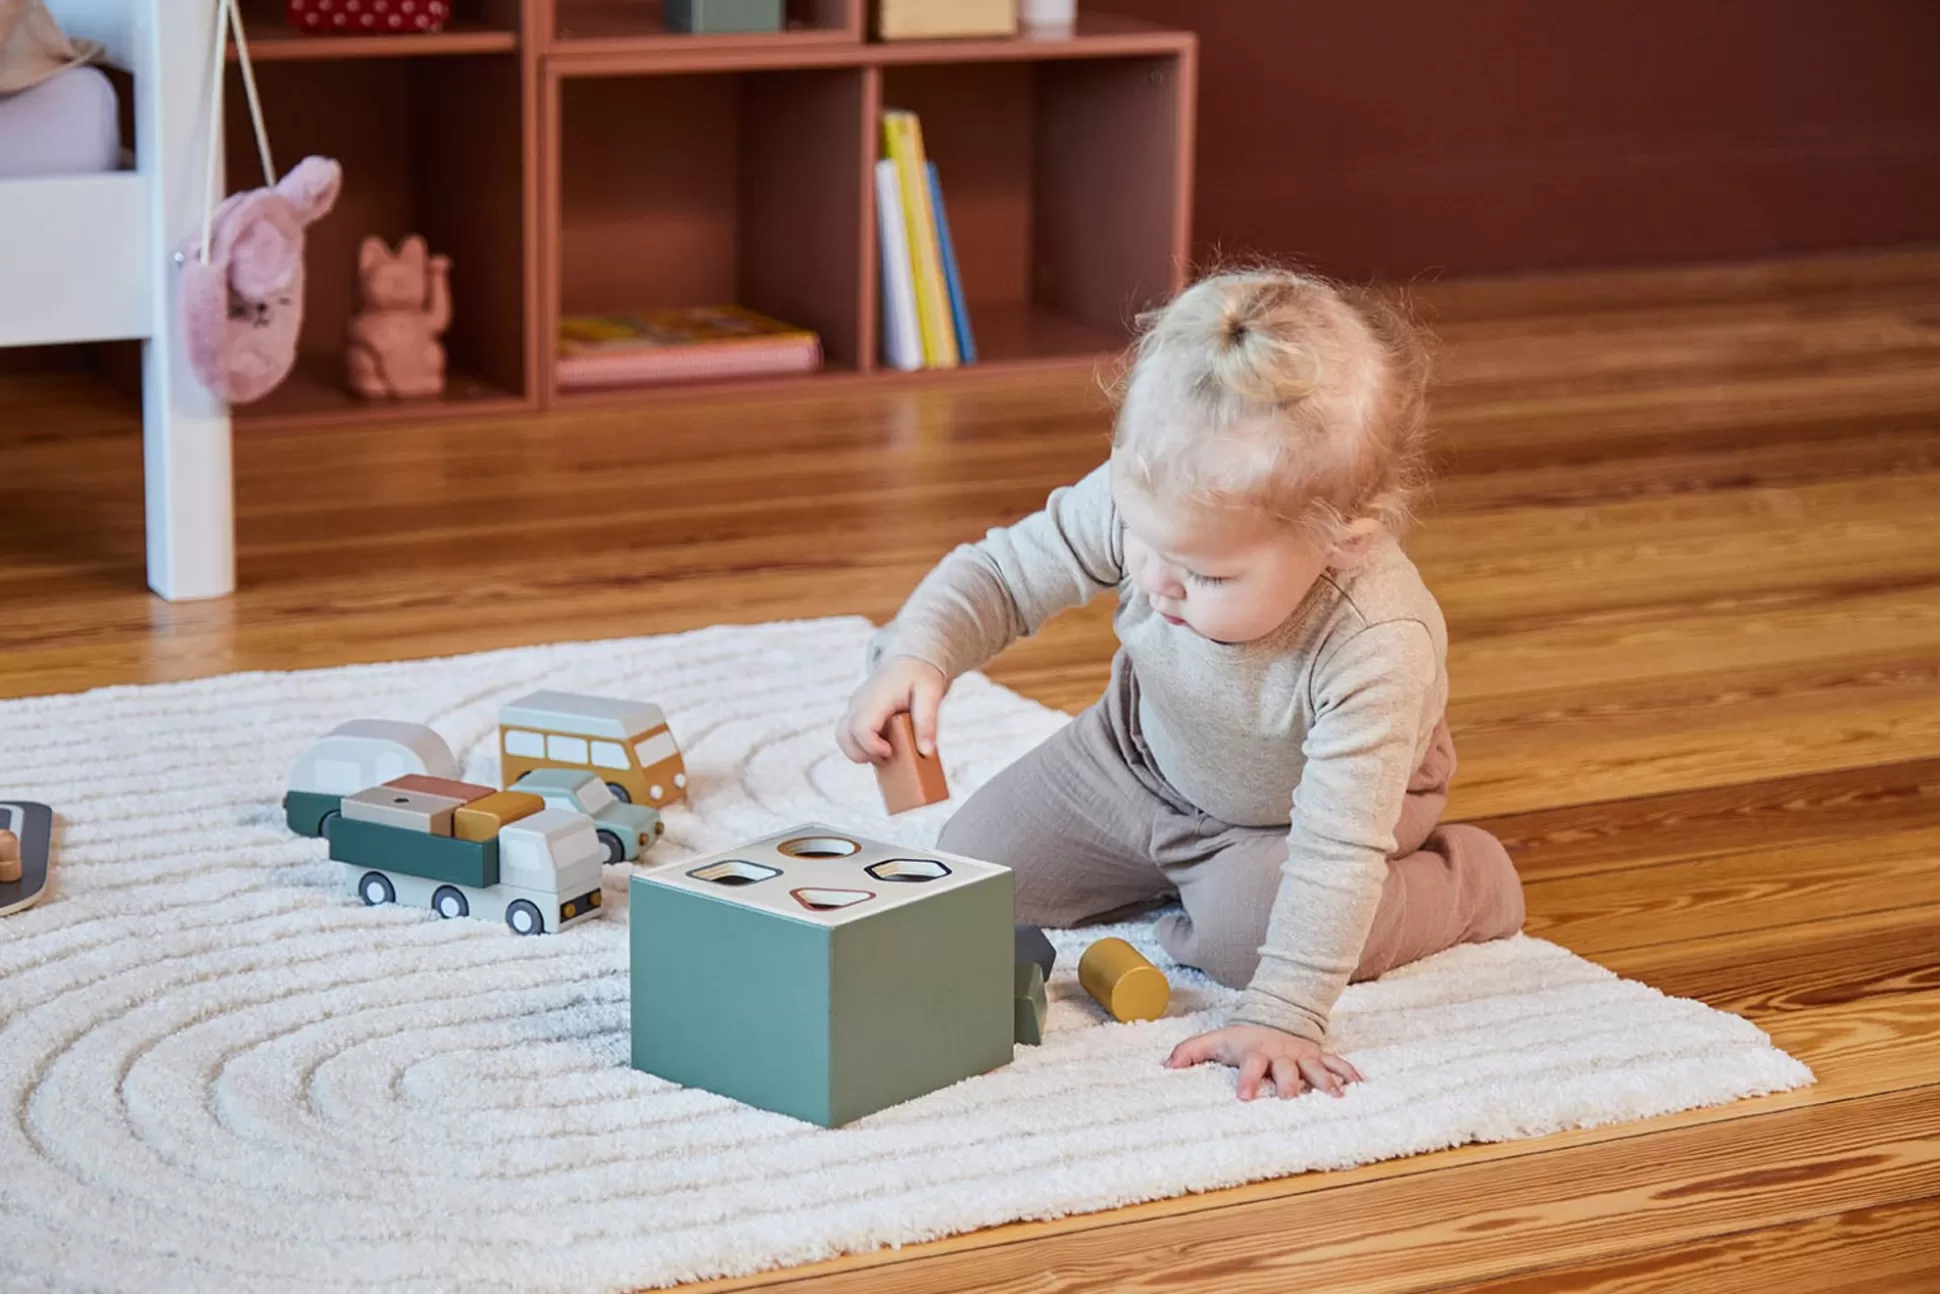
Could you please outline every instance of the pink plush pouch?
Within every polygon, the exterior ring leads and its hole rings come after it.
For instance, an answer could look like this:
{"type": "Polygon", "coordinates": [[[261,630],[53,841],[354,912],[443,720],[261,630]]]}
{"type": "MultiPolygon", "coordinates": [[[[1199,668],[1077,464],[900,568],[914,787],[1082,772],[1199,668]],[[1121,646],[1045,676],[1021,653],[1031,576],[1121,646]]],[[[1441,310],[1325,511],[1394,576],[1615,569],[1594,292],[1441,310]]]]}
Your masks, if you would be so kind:
{"type": "Polygon", "coordinates": [[[234,0],[218,0],[212,61],[208,185],[204,221],[199,238],[180,250],[179,319],[187,362],[198,380],[230,404],[254,401],[274,389],[294,367],[303,318],[305,229],[333,207],[342,183],[339,163],[317,156],[307,157],[278,182],[254,79],[243,21],[234,0]],[[227,197],[217,205],[226,42],[232,33],[263,172],[270,185],[227,197]]]}
{"type": "Polygon", "coordinates": [[[335,161],[315,156],[305,158],[276,185],[232,195],[222,202],[213,215],[206,262],[200,240],[184,248],[179,304],[187,361],[197,378],[228,403],[245,403],[262,397],[282,382],[294,365],[303,316],[305,228],[333,208],[341,186],[341,168],[335,161]]]}

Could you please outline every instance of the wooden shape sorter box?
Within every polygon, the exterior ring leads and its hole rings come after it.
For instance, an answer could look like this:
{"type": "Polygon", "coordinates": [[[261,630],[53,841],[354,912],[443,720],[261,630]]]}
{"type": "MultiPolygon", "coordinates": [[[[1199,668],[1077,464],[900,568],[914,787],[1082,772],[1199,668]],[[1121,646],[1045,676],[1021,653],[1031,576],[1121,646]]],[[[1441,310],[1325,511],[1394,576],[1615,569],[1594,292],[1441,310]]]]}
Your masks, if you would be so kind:
{"type": "Polygon", "coordinates": [[[1004,867],[948,854],[875,842],[825,825],[804,824],[719,854],[635,873],[631,883],[632,1064],[645,1072],[830,1128],[1004,1065],[1013,1058],[1014,1031],[1013,875],[1004,867]]]}

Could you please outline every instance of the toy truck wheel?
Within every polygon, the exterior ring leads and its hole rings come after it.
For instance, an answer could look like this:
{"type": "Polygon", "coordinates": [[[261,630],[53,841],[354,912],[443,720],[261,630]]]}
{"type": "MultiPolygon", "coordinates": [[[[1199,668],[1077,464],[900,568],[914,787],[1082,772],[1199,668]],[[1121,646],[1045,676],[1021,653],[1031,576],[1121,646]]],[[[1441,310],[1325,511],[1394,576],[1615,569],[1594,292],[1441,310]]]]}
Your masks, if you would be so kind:
{"type": "Polygon", "coordinates": [[[625,859],[625,848],[621,837],[614,831],[602,829],[597,834],[606,852],[606,862],[617,863],[625,859]]]}
{"type": "Polygon", "coordinates": [[[368,906],[376,906],[394,902],[396,897],[395,889],[391,881],[380,872],[368,872],[358,882],[358,891],[364,903],[368,906]]]}
{"type": "Polygon", "coordinates": [[[544,933],[544,919],[538,908],[529,901],[521,899],[515,901],[507,907],[505,918],[508,927],[515,933],[521,935],[536,935],[544,933]]]}
{"type": "Polygon", "coordinates": [[[608,782],[606,785],[615,798],[624,803],[631,803],[631,796],[625,787],[615,782],[608,782]]]}
{"type": "Polygon", "coordinates": [[[465,895],[455,887],[448,885],[441,886],[433,893],[430,906],[441,918],[450,919],[469,916],[469,904],[465,895]]]}

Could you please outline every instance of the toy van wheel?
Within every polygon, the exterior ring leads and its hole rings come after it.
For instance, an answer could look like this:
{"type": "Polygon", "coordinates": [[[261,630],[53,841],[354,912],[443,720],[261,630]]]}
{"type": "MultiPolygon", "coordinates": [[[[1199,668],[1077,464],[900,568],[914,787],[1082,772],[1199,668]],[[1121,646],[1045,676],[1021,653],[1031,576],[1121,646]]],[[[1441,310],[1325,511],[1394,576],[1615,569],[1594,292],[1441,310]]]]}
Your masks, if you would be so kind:
{"type": "Polygon", "coordinates": [[[380,873],[368,872],[360,879],[357,890],[366,906],[377,906],[394,902],[396,897],[394,887],[389,879],[380,873]]]}
{"type": "Polygon", "coordinates": [[[329,810],[319,820],[317,835],[321,838],[329,841],[332,826],[342,817],[339,810],[329,810]]]}
{"type": "Polygon", "coordinates": [[[615,832],[602,829],[597,834],[606,851],[606,863],[617,863],[623,861],[625,857],[625,848],[621,837],[615,832]]]}
{"type": "Polygon", "coordinates": [[[631,803],[631,795],[623,785],[615,782],[607,782],[607,787],[616,799],[624,803],[631,803]]]}
{"type": "Polygon", "coordinates": [[[513,902],[507,909],[505,919],[508,926],[516,935],[537,935],[545,932],[543,917],[538,908],[530,902],[522,899],[513,902]]]}
{"type": "Polygon", "coordinates": [[[453,886],[447,885],[438,888],[432,896],[430,907],[442,918],[447,919],[460,918],[469,916],[469,904],[465,895],[453,886]]]}

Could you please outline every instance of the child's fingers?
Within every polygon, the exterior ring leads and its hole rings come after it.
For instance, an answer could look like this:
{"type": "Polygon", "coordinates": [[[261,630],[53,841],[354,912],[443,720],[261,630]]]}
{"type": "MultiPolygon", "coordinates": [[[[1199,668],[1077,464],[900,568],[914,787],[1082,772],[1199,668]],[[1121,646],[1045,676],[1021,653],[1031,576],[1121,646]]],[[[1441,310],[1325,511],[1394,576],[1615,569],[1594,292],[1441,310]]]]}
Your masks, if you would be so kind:
{"type": "Polygon", "coordinates": [[[1300,1072],[1314,1087],[1339,1097],[1343,1092],[1340,1080],[1328,1067],[1323,1064],[1321,1056],[1307,1056],[1300,1059],[1299,1066],[1300,1072]]]}
{"type": "Polygon", "coordinates": [[[1240,1069],[1237,1092],[1240,1099],[1250,1101],[1257,1097],[1261,1081],[1269,1068],[1269,1058],[1263,1052],[1251,1052],[1246,1057],[1240,1069]]]}
{"type": "Polygon", "coordinates": [[[1166,1067],[1173,1068],[1191,1067],[1213,1058],[1215,1054],[1215,1045],[1208,1041],[1204,1034],[1184,1041],[1177,1045],[1169,1055],[1165,1063],[1166,1067]]]}
{"type": "Polygon", "coordinates": [[[1274,1057],[1271,1066],[1272,1079],[1277,1095],[1283,1099],[1289,1099],[1301,1093],[1302,1083],[1299,1069],[1291,1057],[1274,1057]]]}
{"type": "Polygon", "coordinates": [[[910,710],[918,752],[925,757],[933,756],[936,750],[939,709],[944,690],[941,677],[935,671],[923,670],[912,682],[910,694],[910,710]]]}
{"type": "Polygon", "coordinates": [[[1344,1058],[1328,1053],[1323,1053],[1320,1060],[1332,1072],[1348,1082],[1359,1082],[1363,1080],[1357,1069],[1344,1058]]]}
{"type": "Polygon", "coordinates": [[[863,751],[866,762],[880,763],[889,759],[893,753],[893,749],[881,731],[893,710],[886,709],[878,716],[858,723],[856,730],[858,744],[863,751]]]}

